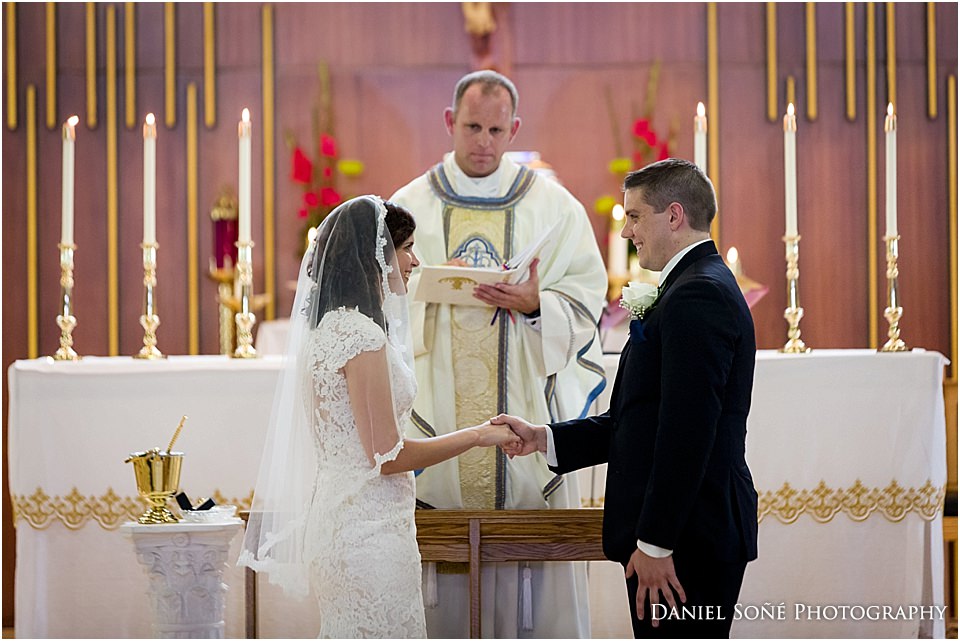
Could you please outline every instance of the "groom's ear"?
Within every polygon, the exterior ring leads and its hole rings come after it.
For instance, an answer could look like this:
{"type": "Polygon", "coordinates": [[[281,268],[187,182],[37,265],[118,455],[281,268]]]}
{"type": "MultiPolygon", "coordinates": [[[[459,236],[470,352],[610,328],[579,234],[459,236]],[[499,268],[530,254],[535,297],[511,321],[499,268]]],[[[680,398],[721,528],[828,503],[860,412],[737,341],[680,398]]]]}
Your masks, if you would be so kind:
{"type": "Polygon", "coordinates": [[[682,204],[675,201],[670,203],[667,209],[668,221],[671,231],[677,231],[683,224],[686,218],[686,213],[682,204]]]}

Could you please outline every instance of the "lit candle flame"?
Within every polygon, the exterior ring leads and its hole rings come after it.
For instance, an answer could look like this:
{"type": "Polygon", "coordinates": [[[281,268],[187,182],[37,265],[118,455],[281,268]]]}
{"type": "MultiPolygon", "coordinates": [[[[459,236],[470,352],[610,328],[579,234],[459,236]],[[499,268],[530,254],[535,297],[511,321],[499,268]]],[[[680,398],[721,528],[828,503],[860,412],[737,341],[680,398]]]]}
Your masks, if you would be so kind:
{"type": "Polygon", "coordinates": [[[894,115],[894,110],[893,106],[891,101],[891,103],[888,103],[887,113],[889,117],[894,115]]]}
{"type": "Polygon", "coordinates": [[[145,121],[148,126],[153,126],[155,123],[155,115],[152,113],[148,113],[146,116],[145,121]]]}
{"type": "Polygon", "coordinates": [[[67,124],[71,127],[75,127],[77,126],[79,122],[79,118],[77,115],[70,116],[67,121],[67,124]]]}
{"type": "Polygon", "coordinates": [[[795,112],[794,106],[793,103],[789,103],[787,109],[787,113],[789,116],[793,116],[795,112]]]}
{"type": "Polygon", "coordinates": [[[624,219],[625,215],[625,211],[622,205],[618,203],[613,207],[611,212],[613,220],[619,221],[624,219]]]}
{"type": "Polygon", "coordinates": [[[242,119],[245,123],[250,121],[250,113],[248,108],[244,108],[242,112],[242,119]]]}
{"type": "Polygon", "coordinates": [[[730,247],[727,253],[727,260],[728,264],[734,264],[738,261],[739,257],[738,251],[736,247],[730,247]]]}
{"type": "Polygon", "coordinates": [[[697,116],[702,117],[706,116],[705,115],[705,107],[703,103],[702,102],[698,102],[697,107],[697,116]]]}

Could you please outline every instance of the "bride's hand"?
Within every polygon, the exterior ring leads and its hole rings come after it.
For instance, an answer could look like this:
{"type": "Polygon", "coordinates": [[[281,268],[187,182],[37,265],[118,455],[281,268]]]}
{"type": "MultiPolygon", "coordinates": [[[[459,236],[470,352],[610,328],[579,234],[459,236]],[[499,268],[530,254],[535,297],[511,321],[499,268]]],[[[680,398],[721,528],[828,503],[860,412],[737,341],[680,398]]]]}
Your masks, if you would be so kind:
{"type": "Polygon", "coordinates": [[[509,449],[519,447],[522,443],[521,439],[506,425],[492,425],[489,421],[480,425],[476,426],[472,429],[476,430],[479,436],[477,446],[482,447],[498,446],[505,447],[509,449]]]}

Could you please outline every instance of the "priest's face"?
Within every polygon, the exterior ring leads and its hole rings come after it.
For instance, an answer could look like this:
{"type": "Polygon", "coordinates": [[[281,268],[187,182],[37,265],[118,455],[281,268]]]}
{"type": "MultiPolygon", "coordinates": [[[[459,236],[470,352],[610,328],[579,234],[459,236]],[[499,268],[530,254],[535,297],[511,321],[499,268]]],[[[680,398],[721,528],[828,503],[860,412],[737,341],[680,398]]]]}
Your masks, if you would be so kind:
{"type": "Polygon", "coordinates": [[[625,223],[621,232],[621,237],[631,240],[636,248],[639,264],[643,268],[655,271],[661,271],[672,255],[670,250],[671,246],[670,207],[661,212],[656,212],[652,206],[645,201],[642,188],[634,188],[626,191],[624,197],[625,223]]]}
{"type": "Polygon", "coordinates": [[[447,108],[444,115],[447,128],[453,139],[455,160],[462,171],[469,177],[483,177],[491,174],[497,169],[503,154],[519,128],[520,119],[514,117],[510,95],[503,87],[497,87],[488,93],[484,93],[485,86],[477,82],[464,92],[455,118],[451,108],[447,108]]]}

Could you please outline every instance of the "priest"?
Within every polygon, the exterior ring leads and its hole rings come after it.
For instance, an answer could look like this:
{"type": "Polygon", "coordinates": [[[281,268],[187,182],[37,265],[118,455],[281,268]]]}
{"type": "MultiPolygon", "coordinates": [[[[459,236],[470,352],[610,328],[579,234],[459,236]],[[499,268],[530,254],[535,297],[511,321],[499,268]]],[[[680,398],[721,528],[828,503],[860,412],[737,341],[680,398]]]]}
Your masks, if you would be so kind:
{"type": "MultiPolygon", "coordinates": [[[[608,281],[590,222],[582,205],[559,183],[518,164],[504,154],[520,127],[517,90],[508,78],[491,70],[466,74],[456,85],[452,106],[444,111],[444,121],[454,147],[437,165],[396,192],[391,200],[408,208],[417,219],[416,248],[424,265],[459,264],[474,267],[501,268],[508,260],[553,228],[557,242],[547,243],[522,283],[476,286],[477,306],[413,302],[411,312],[419,389],[409,437],[434,436],[479,423],[503,411],[549,422],[584,416],[605,385],[597,326],[608,281]]],[[[585,638],[591,636],[585,562],[485,564],[482,571],[483,605],[481,623],[484,636],[503,638],[585,638]]],[[[580,494],[575,475],[556,476],[540,455],[508,460],[498,448],[487,448],[424,470],[417,478],[418,507],[473,510],[579,508],[580,494]]],[[[431,637],[460,638],[469,636],[469,586],[464,569],[442,564],[424,570],[428,632],[431,637]]],[[[418,276],[411,278],[411,299],[415,301],[418,276]]]]}

